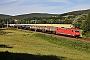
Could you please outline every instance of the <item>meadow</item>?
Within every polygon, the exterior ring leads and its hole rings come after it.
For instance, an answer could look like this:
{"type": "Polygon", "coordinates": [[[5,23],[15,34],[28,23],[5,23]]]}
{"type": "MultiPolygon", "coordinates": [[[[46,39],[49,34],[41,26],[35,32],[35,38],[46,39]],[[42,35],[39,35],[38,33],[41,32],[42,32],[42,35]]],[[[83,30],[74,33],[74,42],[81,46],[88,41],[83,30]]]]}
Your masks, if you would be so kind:
{"type": "Polygon", "coordinates": [[[84,41],[78,40],[80,39],[75,39],[65,38],[58,36],[50,34],[48,34],[37,32],[30,31],[24,30],[10,29],[6,29],[2,31],[6,33],[0,34],[0,60],[6,59],[7,60],[7,59],[10,60],[90,60],[90,42],[84,41]]]}

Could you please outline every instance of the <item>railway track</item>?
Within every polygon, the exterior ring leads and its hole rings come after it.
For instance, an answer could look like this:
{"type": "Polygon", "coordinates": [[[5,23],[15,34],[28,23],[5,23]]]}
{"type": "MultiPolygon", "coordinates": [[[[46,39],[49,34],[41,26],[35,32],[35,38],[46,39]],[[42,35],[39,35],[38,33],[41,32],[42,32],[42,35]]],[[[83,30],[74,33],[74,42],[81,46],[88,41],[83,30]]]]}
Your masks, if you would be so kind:
{"type": "MultiPolygon", "coordinates": [[[[90,42],[90,38],[86,38],[80,37],[77,38],[68,36],[58,35],[52,34],[52,35],[64,38],[73,39],[77,40],[81,40],[90,42]]],[[[51,36],[51,33],[45,33],[36,31],[39,33],[44,34],[50,34],[51,36]]],[[[32,31],[33,30],[26,30],[28,31],[32,31]]],[[[22,28],[22,30],[23,30],[23,29],[22,28]]],[[[34,32],[35,31],[33,31],[33,32],[34,32]]]]}
{"type": "Polygon", "coordinates": [[[90,38],[78,38],[82,40],[89,41],[90,43],[90,38]]]}
{"type": "MultiPolygon", "coordinates": [[[[35,27],[37,26],[23,26],[25,27],[21,26],[17,26],[17,25],[13,27],[16,28],[18,27],[18,29],[27,30],[33,31],[40,32],[47,34],[52,34],[55,35],[55,33],[53,34],[53,31],[57,28],[50,26],[49,27],[39,26],[35,27]],[[43,31],[46,27],[48,31],[43,31]],[[49,32],[50,33],[48,33],[48,32],[49,32]]],[[[61,37],[66,38],[74,39],[78,40],[76,39],[80,40],[89,41],[90,43],[90,38],[82,38],[84,37],[75,38],[71,37],[73,38],[64,36],[59,35],[61,37]]],[[[57,36],[58,36],[58,35],[57,35],[57,36]]]]}
{"type": "Polygon", "coordinates": [[[59,36],[63,38],[73,39],[77,40],[81,40],[85,41],[90,42],[90,38],[86,38],[80,37],[77,38],[68,36],[69,37],[65,36],[57,35],[55,36],[59,36]]]}

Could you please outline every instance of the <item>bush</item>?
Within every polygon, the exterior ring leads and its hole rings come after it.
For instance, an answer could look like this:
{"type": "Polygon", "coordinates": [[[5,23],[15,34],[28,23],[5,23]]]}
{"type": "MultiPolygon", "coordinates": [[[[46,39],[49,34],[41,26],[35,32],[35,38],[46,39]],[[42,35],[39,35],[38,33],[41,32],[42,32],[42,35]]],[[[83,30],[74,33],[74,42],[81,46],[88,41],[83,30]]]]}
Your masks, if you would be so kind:
{"type": "Polygon", "coordinates": [[[0,35],[2,35],[6,33],[7,32],[4,32],[0,30],[0,35]]]}
{"type": "Polygon", "coordinates": [[[89,31],[85,33],[84,32],[85,37],[90,38],[90,31],[89,31]]]}

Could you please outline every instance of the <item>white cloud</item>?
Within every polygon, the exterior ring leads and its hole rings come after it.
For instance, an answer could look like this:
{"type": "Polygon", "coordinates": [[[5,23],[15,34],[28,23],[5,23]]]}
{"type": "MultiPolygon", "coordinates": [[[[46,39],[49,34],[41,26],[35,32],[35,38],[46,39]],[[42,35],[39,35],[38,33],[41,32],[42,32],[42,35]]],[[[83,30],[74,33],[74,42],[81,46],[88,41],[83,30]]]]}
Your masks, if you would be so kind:
{"type": "Polygon", "coordinates": [[[17,0],[1,0],[0,3],[1,4],[10,2],[15,1],[17,0]]]}
{"type": "Polygon", "coordinates": [[[54,2],[66,2],[68,0],[49,0],[47,1],[54,2]]]}
{"type": "Polygon", "coordinates": [[[66,3],[73,4],[68,0],[49,0],[47,1],[54,2],[59,2],[66,3]]]}
{"type": "Polygon", "coordinates": [[[84,0],[76,0],[79,2],[86,1],[84,0]]]}
{"type": "Polygon", "coordinates": [[[29,3],[30,4],[35,4],[39,2],[45,2],[42,0],[14,0],[16,1],[13,5],[12,3],[13,6],[18,5],[16,6],[29,3]]]}
{"type": "MultiPolygon", "coordinates": [[[[15,1],[19,1],[14,3],[15,4],[4,6],[5,7],[1,6],[0,5],[1,10],[0,8],[0,13],[3,13],[13,15],[21,14],[25,14],[28,13],[26,14],[31,13],[59,13],[57,14],[71,11],[85,9],[90,9],[89,6],[90,8],[90,5],[84,5],[86,4],[82,5],[77,4],[79,5],[77,6],[72,6],[66,7],[66,5],[62,6],[63,5],[51,5],[53,4],[49,5],[45,4],[44,3],[42,4],[43,3],[39,4],[23,5],[19,5],[27,2],[31,2],[29,3],[34,2],[38,2],[36,1],[41,2],[43,2],[43,0],[4,0],[4,2],[2,0],[3,3],[10,2],[15,1]]],[[[44,1],[51,2],[58,2],[71,3],[67,0],[46,0],[44,1]]],[[[69,5],[69,4],[68,3],[68,5],[69,5]]]]}
{"type": "Polygon", "coordinates": [[[30,13],[58,13],[58,14],[72,11],[85,9],[90,9],[89,6],[90,8],[90,5],[85,5],[77,6],[69,7],[69,8],[61,6],[49,6],[41,4],[33,4],[35,5],[22,6],[9,6],[9,8],[7,7],[0,7],[1,8],[3,9],[0,9],[0,12],[3,13],[13,15],[27,14],[30,13]]]}
{"type": "Polygon", "coordinates": [[[2,8],[0,11],[0,12],[4,13],[3,12],[6,14],[8,14],[15,15],[20,14],[33,13],[52,13],[53,11],[53,14],[55,10],[56,11],[58,9],[63,8],[60,6],[48,6],[40,4],[33,4],[35,5],[22,6],[9,6],[9,8],[7,7],[0,7],[1,8],[2,8]]]}
{"type": "Polygon", "coordinates": [[[75,6],[70,9],[77,10],[81,10],[86,9],[90,9],[90,5],[78,5],[80,6],[75,6]]]}
{"type": "Polygon", "coordinates": [[[83,10],[90,9],[90,5],[78,5],[80,6],[76,5],[78,6],[73,6],[69,8],[68,9],[67,7],[65,12],[70,12],[74,11],[83,10]]]}

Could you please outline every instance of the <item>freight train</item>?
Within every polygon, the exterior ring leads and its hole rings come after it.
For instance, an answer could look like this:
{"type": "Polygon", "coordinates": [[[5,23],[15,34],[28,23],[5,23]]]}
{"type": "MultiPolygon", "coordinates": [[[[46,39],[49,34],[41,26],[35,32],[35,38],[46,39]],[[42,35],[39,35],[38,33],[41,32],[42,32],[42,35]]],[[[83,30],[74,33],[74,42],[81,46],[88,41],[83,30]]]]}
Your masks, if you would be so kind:
{"type": "Polygon", "coordinates": [[[60,27],[62,28],[50,26],[43,26],[29,25],[19,25],[15,24],[15,25],[9,27],[14,27],[15,28],[29,30],[39,32],[47,33],[54,34],[62,35],[76,37],[80,37],[80,33],[79,29],[75,28],[68,28],[60,27]]]}

